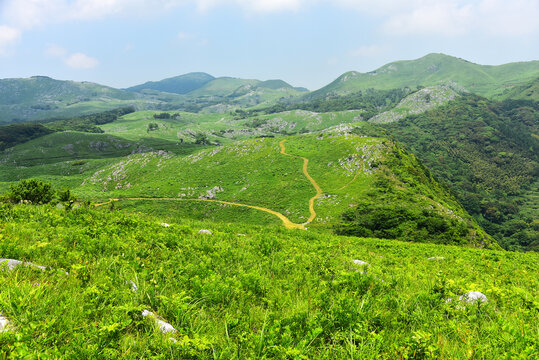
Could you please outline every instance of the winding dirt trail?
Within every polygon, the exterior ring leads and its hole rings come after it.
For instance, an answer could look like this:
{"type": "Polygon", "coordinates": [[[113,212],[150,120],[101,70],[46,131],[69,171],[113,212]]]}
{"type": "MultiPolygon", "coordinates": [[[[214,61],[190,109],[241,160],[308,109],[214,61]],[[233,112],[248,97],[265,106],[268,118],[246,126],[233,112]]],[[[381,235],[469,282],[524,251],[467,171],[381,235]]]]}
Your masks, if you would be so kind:
{"type": "Polygon", "coordinates": [[[314,201],[322,196],[323,192],[321,188],[316,181],[312,178],[308,172],[308,164],[309,160],[307,158],[299,156],[286,153],[286,149],[284,144],[287,139],[283,139],[279,144],[281,148],[281,154],[292,157],[303,159],[304,162],[303,167],[303,173],[311,183],[315,189],[317,193],[309,200],[309,204],[310,218],[302,225],[306,225],[313,221],[316,217],[316,213],[314,209],[314,201]]]}
{"type": "Polygon", "coordinates": [[[136,197],[112,198],[108,201],[96,204],[94,205],[97,207],[123,200],[136,200],[159,201],[188,201],[209,202],[225,204],[234,206],[251,208],[271,214],[278,217],[282,221],[284,226],[289,229],[301,229],[305,230],[305,226],[313,221],[316,217],[316,213],[314,209],[314,201],[322,195],[323,191],[314,179],[308,174],[308,164],[309,160],[306,158],[286,153],[286,150],[284,144],[285,140],[280,141],[281,154],[292,157],[303,159],[303,173],[312,184],[316,191],[316,195],[309,200],[309,204],[310,218],[303,224],[294,223],[281,213],[270,209],[258,206],[231,202],[219,200],[203,199],[162,198],[154,197],[136,197]]]}

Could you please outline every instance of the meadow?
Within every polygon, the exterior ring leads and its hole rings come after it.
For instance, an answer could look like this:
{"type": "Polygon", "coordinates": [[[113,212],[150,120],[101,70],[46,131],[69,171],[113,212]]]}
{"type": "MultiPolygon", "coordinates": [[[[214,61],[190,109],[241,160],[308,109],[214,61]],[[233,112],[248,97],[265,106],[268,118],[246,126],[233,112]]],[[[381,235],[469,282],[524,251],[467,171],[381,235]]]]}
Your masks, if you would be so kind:
{"type": "Polygon", "coordinates": [[[85,206],[70,211],[49,206],[13,205],[3,204],[1,213],[0,250],[4,257],[27,261],[47,267],[45,271],[23,266],[0,272],[0,310],[15,331],[0,332],[0,355],[5,358],[146,358],[225,359],[270,358],[292,359],[327,358],[375,359],[379,358],[410,359],[458,358],[463,359],[532,359],[538,356],[538,254],[521,253],[340,236],[285,229],[281,226],[258,226],[187,220],[164,224],[165,218],[85,206]],[[141,316],[144,310],[149,310],[174,327],[175,331],[163,334],[151,318],[141,316]],[[468,291],[480,291],[488,297],[488,302],[465,303],[458,298],[468,291]],[[365,261],[368,265],[355,265],[354,260],[365,261]],[[211,234],[199,233],[206,228],[211,234]]]}

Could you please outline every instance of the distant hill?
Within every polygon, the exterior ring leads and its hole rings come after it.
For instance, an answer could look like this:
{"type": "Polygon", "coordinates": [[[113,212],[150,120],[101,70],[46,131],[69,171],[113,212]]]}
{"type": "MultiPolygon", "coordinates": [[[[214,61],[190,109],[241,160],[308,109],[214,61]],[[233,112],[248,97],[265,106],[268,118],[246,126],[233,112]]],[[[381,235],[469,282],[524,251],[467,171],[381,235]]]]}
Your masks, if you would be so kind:
{"type": "Polygon", "coordinates": [[[528,100],[539,101],[539,77],[538,77],[527,83],[513,88],[506,93],[502,94],[502,98],[508,99],[523,100],[528,100]]]}
{"type": "Polygon", "coordinates": [[[415,60],[394,62],[387,64],[376,70],[368,73],[360,73],[355,71],[347,72],[328,85],[307,95],[308,98],[318,98],[330,95],[339,95],[348,94],[371,88],[378,89],[390,89],[407,87],[414,88],[418,86],[427,86],[454,83],[471,92],[485,96],[494,96],[502,93],[505,88],[521,85],[539,76],[539,61],[535,61],[511,63],[497,66],[480,65],[458,58],[442,54],[430,54],[415,60]]]}
{"type": "Polygon", "coordinates": [[[0,123],[8,123],[14,121],[36,120],[54,117],[67,117],[113,109],[119,107],[136,105],[141,97],[136,94],[89,82],[62,81],[43,76],[35,76],[30,78],[8,79],[0,79],[0,123]]]}
{"type": "Polygon", "coordinates": [[[154,82],[150,81],[143,84],[127,88],[128,91],[138,91],[146,89],[156,90],[166,92],[180,94],[185,94],[195,90],[203,86],[207,83],[215,79],[216,78],[204,72],[194,72],[154,82]]]}

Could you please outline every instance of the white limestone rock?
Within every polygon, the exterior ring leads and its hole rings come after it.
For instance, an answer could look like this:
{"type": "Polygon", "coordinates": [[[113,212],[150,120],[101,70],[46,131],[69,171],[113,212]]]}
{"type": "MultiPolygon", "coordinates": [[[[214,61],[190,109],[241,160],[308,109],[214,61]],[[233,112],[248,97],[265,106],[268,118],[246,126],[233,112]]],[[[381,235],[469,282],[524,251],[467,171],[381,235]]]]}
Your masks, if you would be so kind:
{"type": "Polygon", "coordinates": [[[198,233],[199,234],[208,235],[212,235],[212,232],[209,230],[205,229],[201,229],[198,233]]]}
{"type": "Polygon", "coordinates": [[[170,224],[164,222],[159,224],[162,225],[164,227],[170,227],[170,224]]]}
{"type": "Polygon", "coordinates": [[[148,310],[144,310],[143,312],[142,310],[142,316],[145,317],[152,319],[159,328],[163,334],[174,333],[178,332],[177,331],[171,324],[158,318],[157,315],[152,312],[148,310]]]}
{"type": "Polygon", "coordinates": [[[361,266],[368,266],[370,265],[366,262],[361,260],[356,260],[358,259],[354,260],[353,259],[353,263],[356,265],[361,266]]]}
{"type": "Polygon", "coordinates": [[[37,265],[30,262],[23,262],[18,260],[10,259],[0,258],[0,266],[4,265],[6,266],[8,270],[13,270],[17,267],[20,266],[24,266],[31,267],[39,269],[43,271],[47,268],[44,266],[37,265]]]}
{"type": "Polygon", "coordinates": [[[446,259],[443,257],[435,256],[437,257],[431,257],[427,259],[430,261],[440,261],[446,259]]]}
{"type": "Polygon", "coordinates": [[[488,302],[488,298],[482,293],[478,291],[471,291],[459,297],[460,302],[461,301],[470,304],[478,302],[483,303],[488,302]]]}
{"type": "Polygon", "coordinates": [[[11,330],[10,329],[10,321],[0,313],[0,333],[11,330]]]}

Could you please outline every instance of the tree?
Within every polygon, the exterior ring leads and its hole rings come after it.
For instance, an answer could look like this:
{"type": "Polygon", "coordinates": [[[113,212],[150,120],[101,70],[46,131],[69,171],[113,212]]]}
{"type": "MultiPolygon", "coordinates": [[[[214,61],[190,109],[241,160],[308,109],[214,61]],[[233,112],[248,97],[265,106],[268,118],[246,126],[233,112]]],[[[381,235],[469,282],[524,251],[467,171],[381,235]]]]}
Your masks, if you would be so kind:
{"type": "Polygon", "coordinates": [[[210,144],[210,141],[208,139],[207,135],[202,133],[197,133],[195,136],[195,144],[208,145],[210,144]]]}

